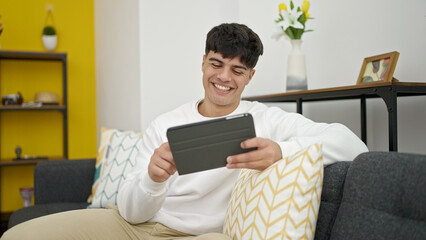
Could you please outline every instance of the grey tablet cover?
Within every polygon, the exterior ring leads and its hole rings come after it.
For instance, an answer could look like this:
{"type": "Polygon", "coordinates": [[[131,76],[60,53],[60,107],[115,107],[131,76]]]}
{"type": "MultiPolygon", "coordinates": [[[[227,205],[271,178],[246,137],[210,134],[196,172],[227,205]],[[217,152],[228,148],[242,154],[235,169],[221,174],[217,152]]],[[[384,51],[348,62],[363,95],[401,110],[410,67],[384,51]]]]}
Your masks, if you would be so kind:
{"type": "Polygon", "coordinates": [[[169,143],[174,159],[179,175],[180,175],[227,166],[226,158],[229,156],[253,150],[254,149],[242,149],[239,144],[245,140],[256,136],[252,115],[247,113],[227,117],[190,124],[170,128],[166,131],[169,143]]]}

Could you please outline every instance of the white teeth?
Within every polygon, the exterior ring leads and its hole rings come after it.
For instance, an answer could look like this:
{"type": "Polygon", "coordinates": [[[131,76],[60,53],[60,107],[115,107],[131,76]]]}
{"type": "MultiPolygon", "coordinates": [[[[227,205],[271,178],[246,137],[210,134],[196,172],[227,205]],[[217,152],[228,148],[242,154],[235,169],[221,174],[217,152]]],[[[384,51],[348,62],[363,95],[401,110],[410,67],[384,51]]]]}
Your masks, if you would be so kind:
{"type": "Polygon", "coordinates": [[[229,91],[230,89],[230,87],[227,87],[216,84],[214,84],[215,87],[221,90],[225,91],[229,91]]]}

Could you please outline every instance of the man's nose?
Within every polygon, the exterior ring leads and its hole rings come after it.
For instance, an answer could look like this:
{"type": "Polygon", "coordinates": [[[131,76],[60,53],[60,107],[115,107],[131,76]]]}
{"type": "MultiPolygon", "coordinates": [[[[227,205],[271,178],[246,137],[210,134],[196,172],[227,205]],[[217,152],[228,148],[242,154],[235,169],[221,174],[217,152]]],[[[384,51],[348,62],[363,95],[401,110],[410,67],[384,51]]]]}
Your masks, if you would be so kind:
{"type": "Polygon", "coordinates": [[[220,80],[224,82],[231,81],[231,76],[232,72],[231,69],[225,68],[221,69],[221,70],[217,76],[220,80]]]}

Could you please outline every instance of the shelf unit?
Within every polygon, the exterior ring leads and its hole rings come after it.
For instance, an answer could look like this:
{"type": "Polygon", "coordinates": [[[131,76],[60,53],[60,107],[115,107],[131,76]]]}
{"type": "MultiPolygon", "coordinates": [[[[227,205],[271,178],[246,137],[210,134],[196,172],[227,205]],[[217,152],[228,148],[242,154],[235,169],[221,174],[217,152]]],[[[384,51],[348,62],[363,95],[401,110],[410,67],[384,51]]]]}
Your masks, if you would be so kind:
{"type": "MultiPolygon", "coordinates": [[[[9,159],[0,159],[0,187],[1,185],[1,167],[16,166],[35,165],[39,162],[49,160],[55,160],[68,159],[68,124],[67,79],[67,53],[38,52],[24,51],[4,51],[0,50],[0,61],[13,61],[17,60],[24,61],[39,61],[60,62],[62,66],[62,105],[46,105],[39,107],[30,107],[26,106],[24,107],[17,105],[5,105],[7,106],[0,105],[0,114],[9,111],[17,112],[22,111],[31,112],[31,114],[36,114],[47,111],[56,111],[61,113],[62,117],[62,126],[63,136],[62,140],[63,148],[62,156],[57,157],[55,156],[48,156],[48,159],[15,160],[9,159]]],[[[1,217],[3,218],[10,215],[10,213],[3,213],[0,208],[1,217]]],[[[7,82],[9,79],[2,79],[3,82],[7,82]]],[[[2,71],[1,67],[0,71],[2,71]]],[[[0,193],[1,195],[1,188],[0,193]]]]}
{"type": "MultiPolygon", "coordinates": [[[[0,51],[0,61],[11,60],[45,61],[58,61],[62,63],[62,105],[47,105],[39,107],[25,107],[14,105],[5,105],[7,106],[0,105],[0,113],[6,111],[57,111],[61,113],[63,117],[63,141],[63,152],[62,156],[55,159],[68,159],[68,115],[67,92],[67,53],[36,52],[18,51],[0,51]]],[[[30,164],[35,164],[41,161],[39,160],[23,160],[13,161],[6,159],[0,159],[0,167],[3,166],[30,164]]]]}

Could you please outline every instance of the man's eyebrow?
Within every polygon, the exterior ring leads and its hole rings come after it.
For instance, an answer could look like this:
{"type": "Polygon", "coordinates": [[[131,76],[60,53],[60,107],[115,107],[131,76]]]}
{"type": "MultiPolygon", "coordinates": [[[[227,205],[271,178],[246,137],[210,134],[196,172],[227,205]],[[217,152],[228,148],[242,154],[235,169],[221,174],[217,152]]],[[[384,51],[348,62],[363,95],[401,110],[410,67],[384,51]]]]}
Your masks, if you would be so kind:
{"type": "Polygon", "coordinates": [[[235,68],[243,69],[244,70],[248,70],[248,68],[244,66],[240,65],[234,65],[235,68]]]}
{"type": "MultiPolygon", "coordinates": [[[[248,70],[248,68],[242,65],[233,65],[234,68],[239,68],[244,70],[248,70]]],[[[216,58],[212,57],[211,58],[210,56],[209,61],[215,61],[220,63],[223,64],[223,61],[220,60],[216,58]]]]}
{"type": "Polygon", "coordinates": [[[216,58],[212,57],[210,57],[209,60],[212,61],[216,61],[220,63],[222,63],[224,62],[216,58]]]}

